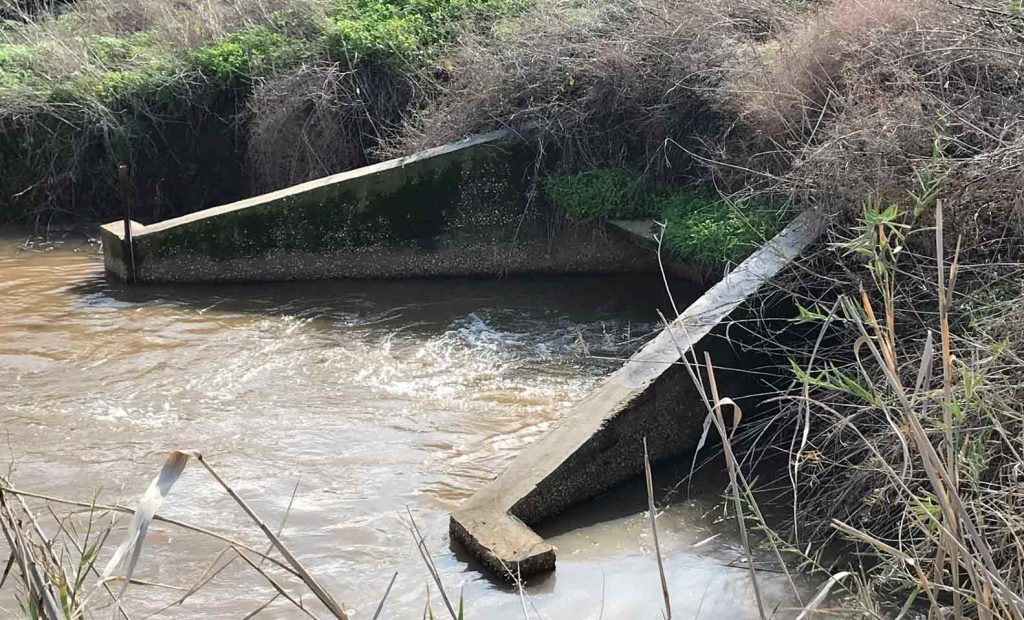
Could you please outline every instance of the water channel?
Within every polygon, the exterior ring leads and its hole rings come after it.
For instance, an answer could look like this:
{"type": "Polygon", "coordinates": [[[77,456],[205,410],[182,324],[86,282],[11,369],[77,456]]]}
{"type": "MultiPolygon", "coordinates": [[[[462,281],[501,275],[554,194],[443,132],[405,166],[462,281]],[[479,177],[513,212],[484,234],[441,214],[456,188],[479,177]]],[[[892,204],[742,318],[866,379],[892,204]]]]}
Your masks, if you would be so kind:
{"type": "MultiPolygon", "coordinates": [[[[135,502],[171,448],[199,450],[270,524],[285,520],[282,539],[359,620],[370,617],[392,574],[399,573],[382,618],[421,618],[429,590],[435,617],[445,616],[404,520],[407,508],[415,516],[450,594],[463,593],[468,619],[541,617],[549,619],[661,618],[661,595],[642,487],[631,483],[539,528],[559,549],[557,572],[531,581],[524,596],[483,576],[463,552],[448,546],[447,513],[504,466],[526,445],[552,428],[564,412],[650,336],[669,301],[657,276],[637,276],[385,282],[326,282],[265,285],[125,288],[104,278],[98,245],[79,236],[45,242],[14,233],[0,237],[0,465],[20,488],[81,500],[135,502]]],[[[713,475],[691,498],[683,494],[658,517],[675,618],[745,618],[757,615],[736,535],[717,507],[725,482],[713,475]]],[[[189,466],[161,512],[262,545],[260,533],[200,467],[189,466]]],[[[151,528],[137,578],[184,587],[201,575],[223,544],[160,524],[151,528]]],[[[193,597],[166,615],[183,618],[243,618],[274,594],[269,585],[243,563],[236,561],[193,597]]],[[[139,618],[180,596],[177,590],[140,586],[129,589],[125,605],[139,618]]],[[[795,605],[783,576],[765,572],[761,585],[774,617],[789,617],[795,605]]],[[[295,617],[295,610],[279,599],[258,617],[295,617]]],[[[0,594],[0,616],[19,616],[8,586],[0,594]]],[[[698,293],[680,285],[675,292],[681,306],[698,293]]],[[[672,481],[668,472],[659,481],[660,494],[672,481]]]]}

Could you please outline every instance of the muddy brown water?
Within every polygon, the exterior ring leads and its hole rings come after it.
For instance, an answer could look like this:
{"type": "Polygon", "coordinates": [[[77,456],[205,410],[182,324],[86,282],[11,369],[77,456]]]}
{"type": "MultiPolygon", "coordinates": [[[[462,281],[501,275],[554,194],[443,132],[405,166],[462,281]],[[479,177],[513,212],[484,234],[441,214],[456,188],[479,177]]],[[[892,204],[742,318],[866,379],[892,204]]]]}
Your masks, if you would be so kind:
{"type": "MultiPolygon", "coordinates": [[[[0,458],[19,487],[72,499],[135,502],[170,449],[198,449],[268,522],[276,525],[287,512],[282,538],[357,619],[369,618],[393,573],[399,573],[382,618],[421,618],[429,595],[437,619],[445,612],[402,519],[407,508],[414,514],[449,593],[463,593],[468,618],[661,618],[661,595],[642,486],[631,482],[540,527],[560,549],[556,573],[533,580],[522,595],[483,576],[463,551],[448,546],[447,513],[552,426],[627,355],[640,346],[657,326],[657,310],[670,307],[656,276],[544,278],[477,281],[352,282],[127,289],[104,279],[98,245],[81,239],[42,242],[11,233],[0,239],[0,458]]],[[[658,518],[675,618],[748,618],[757,614],[736,535],[716,507],[725,482],[714,476],[692,497],[671,504],[658,518]]],[[[221,531],[262,546],[261,535],[200,467],[189,466],[160,513],[221,531]]],[[[136,577],[177,586],[189,586],[223,547],[217,541],[157,524],[151,529],[136,577]]],[[[166,615],[184,618],[238,618],[255,609],[274,594],[269,585],[237,561],[196,595],[166,615]]],[[[138,618],[177,598],[178,591],[142,586],[129,588],[125,605],[138,618]]],[[[766,571],[761,584],[774,617],[790,617],[795,603],[783,576],[766,571]]],[[[10,583],[0,593],[0,616],[20,616],[10,583]]],[[[298,613],[279,599],[259,617],[294,618],[298,613]]],[[[683,303],[696,294],[682,286],[674,292],[683,303]]]]}

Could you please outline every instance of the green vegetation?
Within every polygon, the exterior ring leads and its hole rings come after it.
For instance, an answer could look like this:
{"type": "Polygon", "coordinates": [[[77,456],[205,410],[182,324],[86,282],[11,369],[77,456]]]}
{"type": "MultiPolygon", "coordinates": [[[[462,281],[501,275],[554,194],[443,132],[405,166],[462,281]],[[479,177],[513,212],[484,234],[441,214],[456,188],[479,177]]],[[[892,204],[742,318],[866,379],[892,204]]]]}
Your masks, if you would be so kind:
{"type": "Polygon", "coordinates": [[[189,64],[208,78],[225,85],[229,85],[258,76],[270,74],[276,68],[290,66],[308,56],[307,47],[304,41],[290,39],[282,34],[263,27],[254,27],[230,35],[216,42],[200,48],[188,56],[189,64]]]}
{"type": "Polygon", "coordinates": [[[435,53],[450,37],[452,24],[467,19],[484,19],[489,21],[518,11],[527,6],[526,0],[355,0],[351,2],[339,2],[323,25],[323,43],[332,58],[378,62],[392,62],[417,63],[435,53]]]}
{"type": "Polygon", "coordinates": [[[700,190],[674,194],[664,199],[660,212],[661,219],[666,225],[663,244],[676,259],[708,265],[713,265],[724,261],[735,263],[741,261],[755,249],[780,230],[784,222],[779,213],[763,204],[748,200],[731,202],[724,198],[700,190]]]}
{"type": "MultiPolygon", "coordinates": [[[[427,61],[451,37],[451,25],[466,19],[493,20],[525,8],[527,0],[333,0],[325,17],[299,25],[276,13],[268,24],[245,27],[194,48],[177,48],[149,31],[133,32],[121,35],[82,36],[83,52],[71,68],[81,97],[99,96],[102,100],[116,98],[144,84],[158,82],[153,74],[162,74],[165,82],[183,72],[198,71],[206,81],[228,86],[272,74],[302,62],[324,60],[343,61],[353,65],[359,62],[391,62],[417,65],[427,61]],[[304,36],[291,36],[283,30],[301,31],[304,36]]],[[[43,42],[36,45],[0,44],[0,98],[14,96],[29,85],[43,92],[66,87],[65,75],[53,68],[56,61],[67,62],[56,46],[43,42]]]]}
{"type": "MultiPolygon", "coordinates": [[[[483,28],[496,19],[524,9],[527,0],[309,0],[284,10],[265,12],[258,6],[224,9],[158,0],[139,9],[147,19],[119,18],[124,11],[106,0],[83,0],[53,13],[43,12],[22,26],[9,21],[4,27],[7,43],[0,44],[0,222],[38,223],[40,217],[79,220],[107,219],[115,214],[118,203],[114,179],[118,165],[126,163],[147,180],[136,182],[136,194],[143,198],[140,219],[188,211],[250,194],[245,160],[255,95],[260,84],[280,79],[287,86],[288,77],[319,66],[359,76],[350,87],[353,110],[375,96],[382,103],[367,125],[378,127],[404,115],[416,72],[437,60],[459,24],[483,28]],[[383,83],[375,75],[388,74],[383,83]]],[[[362,163],[373,157],[374,139],[355,134],[352,145],[335,143],[355,153],[344,159],[362,163]]],[[[310,177],[325,174],[321,166],[298,173],[310,177]]],[[[291,93],[299,101],[310,91],[291,93]]],[[[277,106],[266,106],[265,114],[272,115],[277,106]]],[[[264,145],[263,152],[279,150],[273,145],[264,145]]],[[[337,135],[349,136],[343,126],[337,135]]]]}
{"type": "Polygon", "coordinates": [[[575,217],[586,220],[653,218],[665,224],[663,246],[670,256],[678,260],[711,266],[726,262],[739,262],[767,239],[780,230],[784,221],[780,214],[762,202],[746,200],[733,201],[699,188],[659,189],[653,190],[644,186],[638,175],[625,169],[607,168],[574,174],[548,177],[544,184],[545,195],[557,206],[575,217]]]}
{"type": "Polygon", "coordinates": [[[651,201],[646,189],[636,175],[627,170],[615,168],[593,170],[571,175],[550,176],[544,181],[544,191],[548,198],[560,208],[578,218],[586,220],[595,219],[623,219],[647,217],[654,214],[651,201]]]}

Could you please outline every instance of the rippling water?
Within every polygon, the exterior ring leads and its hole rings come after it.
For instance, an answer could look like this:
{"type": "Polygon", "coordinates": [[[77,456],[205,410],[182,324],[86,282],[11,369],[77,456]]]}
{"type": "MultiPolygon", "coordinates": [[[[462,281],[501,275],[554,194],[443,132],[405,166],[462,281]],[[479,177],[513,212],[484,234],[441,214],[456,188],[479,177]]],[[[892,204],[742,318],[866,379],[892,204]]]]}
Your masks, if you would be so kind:
{"type": "MultiPolygon", "coordinates": [[[[282,539],[358,618],[369,618],[393,572],[399,575],[383,617],[419,618],[424,610],[429,579],[401,517],[407,507],[416,517],[449,591],[465,593],[468,618],[523,618],[525,605],[530,618],[658,618],[661,596],[640,489],[633,484],[543,527],[559,548],[559,570],[530,584],[525,598],[482,577],[461,551],[447,546],[447,512],[503,468],[523,447],[550,429],[564,412],[649,336],[666,301],[658,278],[643,276],[481,281],[352,282],[127,289],[104,280],[98,246],[84,241],[34,242],[11,236],[0,240],[0,423],[0,459],[12,462],[16,485],[68,498],[134,502],[171,448],[200,450],[268,522],[277,524],[288,511],[282,539]]],[[[756,614],[733,534],[714,523],[715,487],[702,497],[673,505],[659,519],[677,617],[742,618],[756,614]]],[[[189,585],[222,548],[216,541],[157,525],[150,532],[137,577],[168,584],[189,585]]],[[[199,468],[188,468],[161,512],[260,544],[260,534],[199,468]]],[[[240,618],[273,595],[271,587],[238,561],[171,616],[240,618]]],[[[126,606],[135,613],[151,611],[178,597],[175,591],[133,586],[126,606]]],[[[773,607],[791,605],[782,581],[767,575],[763,583],[773,607]]],[[[278,601],[262,617],[293,617],[294,611],[278,601]]],[[[0,602],[11,614],[15,604],[8,593],[0,602]]],[[[443,611],[433,591],[434,613],[443,611]]]]}

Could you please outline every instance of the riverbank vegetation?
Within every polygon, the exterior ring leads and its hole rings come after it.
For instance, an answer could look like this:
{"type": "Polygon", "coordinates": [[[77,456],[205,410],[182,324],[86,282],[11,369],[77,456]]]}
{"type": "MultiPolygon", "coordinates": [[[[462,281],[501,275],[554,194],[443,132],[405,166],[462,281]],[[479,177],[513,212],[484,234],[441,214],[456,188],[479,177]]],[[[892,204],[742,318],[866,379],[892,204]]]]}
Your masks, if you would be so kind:
{"type": "Polygon", "coordinates": [[[650,218],[663,225],[662,247],[668,257],[690,264],[716,268],[722,263],[737,264],[781,229],[787,218],[785,212],[759,200],[741,198],[734,200],[707,190],[691,188],[645,187],[635,173],[625,169],[612,168],[589,170],[575,174],[550,176],[545,179],[544,190],[546,198],[569,215],[584,221],[644,219],[650,218]]]}
{"type": "Polygon", "coordinates": [[[889,604],[930,607],[933,614],[989,618],[1024,618],[1024,420],[1020,326],[1024,185],[1024,9],[1018,0],[745,0],[618,2],[607,0],[394,0],[177,3],[81,0],[7,22],[0,54],[0,219],[27,222],[109,216],[116,201],[116,162],[130,162],[142,215],[155,218],[285,185],[500,127],[532,127],[529,137],[545,152],[543,194],[582,218],[652,217],[664,222],[666,250],[691,261],[739,260],[751,245],[778,229],[787,213],[817,208],[828,222],[824,240],[768,295],[793,302],[795,316],[781,329],[770,321],[748,323],[761,348],[785,362],[776,371],[785,386],[770,397],[775,415],[748,423],[735,448],[750,468],[764,455],[785,455],[789,466],[777,476],[792,509],[787,529],[777,535],[803,557],[836,542],[864,558],[859,579],[844,582],[871,617],[889,604]]]}
{"type": "Polygon", "coordinates": [[[133,173],[133,197],[140,219],[155,220],[373,162],[375,146],[395,129],[417,93],[412,76],[427,65],[434,66],[441,45],[453,36],[453,23],[471,29],[520,10],[520,0],[418,0],[410,3],[381,0],[300,0],[293,2],[201,2],[81,0],[53,5],[36,12],[8,10],[12,18],[3,23],[0,62],[0,221],[19,223],[81,222],[113,217],[120,201],[116,167],[126,164],[133,173]]]}

